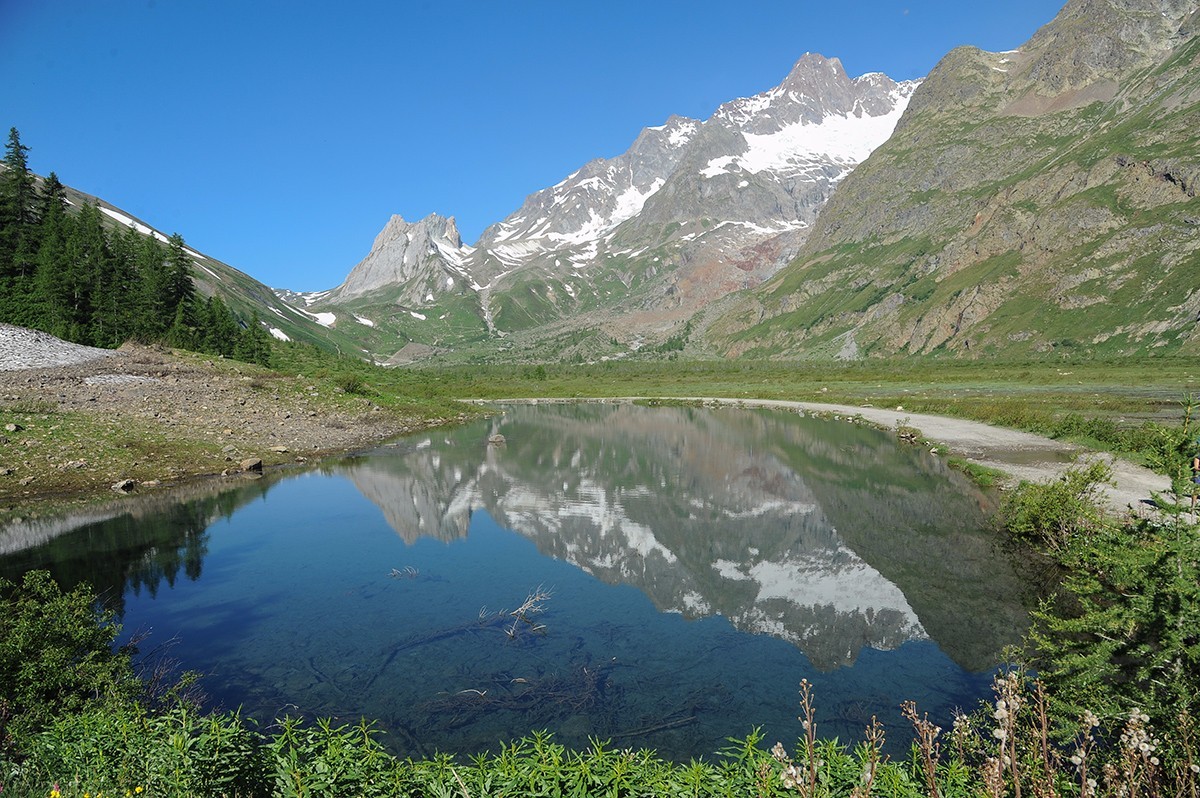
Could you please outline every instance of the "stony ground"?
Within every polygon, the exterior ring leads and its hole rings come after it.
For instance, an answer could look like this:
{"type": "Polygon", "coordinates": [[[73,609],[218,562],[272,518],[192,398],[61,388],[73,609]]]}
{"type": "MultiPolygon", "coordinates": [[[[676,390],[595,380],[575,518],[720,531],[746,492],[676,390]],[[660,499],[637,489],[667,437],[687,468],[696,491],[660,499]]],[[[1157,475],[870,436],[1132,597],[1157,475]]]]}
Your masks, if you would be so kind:
{"type": "Polygon", "coordinates": [[[278,375],[250,365],[132,345],[113,351],[78,346],[32,331],[0,324],[0,505],[62,494],[106,490],[119,481],[131,479],[139,486],[178,481],[191,476],[239,471],[247,460],[262,459],[268,466],[366,447],[393,436],[448,419],[405,418],[375,405],[369,398],[348,395],[329,385],[278,375]]]}

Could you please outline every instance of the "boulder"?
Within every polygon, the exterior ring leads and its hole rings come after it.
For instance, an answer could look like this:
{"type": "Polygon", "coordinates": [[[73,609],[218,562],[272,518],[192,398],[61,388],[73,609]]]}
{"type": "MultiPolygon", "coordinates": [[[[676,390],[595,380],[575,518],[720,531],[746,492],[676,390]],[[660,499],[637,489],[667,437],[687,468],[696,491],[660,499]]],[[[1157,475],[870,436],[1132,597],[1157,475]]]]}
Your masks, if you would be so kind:
{"type": "Polygon", "coordinates": [[[261,473],[263,469],[263,461],[259,458],[247,458],[240,463],[241,471],[255,473],[261,473]]]}
{"type": "Polygon", "coordinates": [[[125,494],[132,492],[136,487],[138,483],[134,480],[129,478],[120,480],[112,485],[111,488],[114,492],[125,494]]]}

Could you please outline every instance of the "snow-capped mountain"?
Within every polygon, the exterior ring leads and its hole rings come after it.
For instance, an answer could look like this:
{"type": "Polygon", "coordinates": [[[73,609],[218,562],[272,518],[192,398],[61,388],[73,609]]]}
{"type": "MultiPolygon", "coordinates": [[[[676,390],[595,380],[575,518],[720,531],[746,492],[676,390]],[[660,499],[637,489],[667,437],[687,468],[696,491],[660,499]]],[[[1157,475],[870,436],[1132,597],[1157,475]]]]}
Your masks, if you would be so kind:
{"type": "MultiPolygon", "coordinates": [[[[818,668],[831,669],[853,663],[864,646],[885,650],[936,634],[945,649],[968,662],[973,644],[961,645],[955,638],[986,639],[998,629],[1019,629],[1020,620],[979,633],[964,617],[964,602],[934,595],[940,591],[981,596],[981,613],[1010,612],[1014,600],[994,600],[1007,589],[1005,567],[990,557],[966,556],[951,569],[929,564],[929,553],[947,545],[938,529],[957,529],[955,544],[978,552],[993,545],[969,531],[978,508],[969,496],[946,493],[931,507],[927,485],[946,476],[939,461],[880,442],[875,431],[858,430],[853,447],[832,447],[817,429],[775,416],[606,405],[507,407],[486,432],[478,426],[435,438],[409,440],[386,457],[347,463],[341,472],[373,503],[407,544],[426,536],[448,542],[467,535],[473,513],[484,510],[497,523],[531,540],[542,553],[571,564],[607,583],[635,585],[661,609],[693,618],[721,615],[741,630],[783,639],[804,650],[818,668]],[[901,465],[924,473],[923,479],[887,489],[884,502],[864,500],[877,486],[858,477],[867,470],[899,474],[901,465]],[[504,434],[505,446],[479,445],[489,433],[504,434]],[[789,449],[807,453],[795,462],[786,458],[789,449]],[[747,441],[777,441],[778,449],[747,441]]],[[[997,652],[1004,643],[993,640],[985,647],[997,652]]]]}
{"type": "Polygon", "coordinates": [[[640,330],[661,332],[709,302],[765,280],[790,258],[839,181],[890,135],[918,82],[896,82],[878,72],[850,79],[838,60],[806,53],[780,85],[761,94],[725,103],[705,122],[672,115],[664,125],[644,129],[627,152],[614,158],[593,160],[557,184],[529,196],[518,211],[486,229],[474,247],[463,245],[452,220],[433,215],[412,225],[394,216],[344,283],[314,303],[329,304],[375,298],[433,318],[449,294],[461,300],[470,293],[489,332],[502,334],[569,319],[622,316],[614,335],[636,336],[640,330]]]}

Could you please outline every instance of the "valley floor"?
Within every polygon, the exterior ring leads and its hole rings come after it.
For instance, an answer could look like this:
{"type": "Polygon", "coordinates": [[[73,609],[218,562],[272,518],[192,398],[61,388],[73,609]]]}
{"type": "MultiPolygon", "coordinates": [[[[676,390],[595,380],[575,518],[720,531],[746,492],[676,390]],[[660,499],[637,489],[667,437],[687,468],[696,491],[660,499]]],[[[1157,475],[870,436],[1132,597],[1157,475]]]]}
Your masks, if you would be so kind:
{"type": "MultiPolygon", "coordinates": [[[[473,392],[468,380],[394,370],[379,373],[379,392],[347,393],[333,374],[316,377],[292,376],[237,362],[131,344],[115,351],[82,347],[20,327],[0,326],[0,521],[36,504],[91,500],[122,480],[134,480],[139,491],[200,476],[240,472],[248,460],[260,459],[269,467],[365,448],[404,433],[466,419],[472,412],[449,398],[473,392]],[[433,384],[442,385],[442,398],[406,399],[433,384]]],[[[815,394],[822,380],[806,372],[805,387],[765,377],[757,388],[729,382],[718,389],[743,394],[738,399],[680,398],[688,389],[669,369],[658,376],[669,381],[660,385],[649,379],[647,374],[603,374],[585,379],[590,390],[611,390],[624,383],[635,390],[659,389],[673,401],[781,408],[861,419],[884,428],[908,427],[943,452],[1030,482],[1053,480],[1078,459],[1101,457],[1111,462],[1116,484],[1107,491],[1109,504],[1117,513],[1149,511],[1152,494],[1169,490],[1169,479],[1139,466],[1065,442],[1007,428],[933,413],[914,413],[885,399],[864,395],[858,384],[835,385],[837,404],[749,397],[815,394]]],[[[1014,391],[985,371],[968,373],[955,366],[941,376],[954,384],[931,383],[902,370],[891,376],[849,373],[885,396],[921,387],[913,401],[937,404],[963,393],[962,379],[989,394],[996,389],[1018,404],[1078,401],[1068,393],[1039,397],[1035,388],[1014,391]]],[[[1123,372],[1102,371],[1079,386],[1084,405],[1104,406],[1098,397],[1121,392],[1108,386],[1130,384],[1123,372]]],[[[577,398],[514,401],[575,401],[580,397],[577,369],[561,367],[573,382],[543,385],[548,391],[577,398]]],[[[507,382],[499,373],[476,374],[496,394],[530,387],[530,380],[507,382]]],[[[1141,398],[1130,409],[1158,406],[1159,401],[1141,398]]],[[[1018,383],[1038,376],[1017,372],[1018,383]]],[[[1003,368],[1001,378],[1010,381],[1015,377],[1003,368]]]]}

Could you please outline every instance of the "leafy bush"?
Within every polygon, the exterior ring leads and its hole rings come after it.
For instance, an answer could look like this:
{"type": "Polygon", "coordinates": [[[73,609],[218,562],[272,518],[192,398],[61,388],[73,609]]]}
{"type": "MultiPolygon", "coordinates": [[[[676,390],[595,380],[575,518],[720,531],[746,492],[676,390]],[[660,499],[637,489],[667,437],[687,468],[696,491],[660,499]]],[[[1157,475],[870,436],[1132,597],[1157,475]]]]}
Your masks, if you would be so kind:
{"type": "Polygon", "coordinates": [[[362,394],[366,392],[366,382],[360,374],[353,372],[344,372],[337,374],[334,378],[334,382],[336,386],[348,394],[362,394]]]}
{"type": "Polygon", "coordinates": [[[1112,470],[1105,462],[1094,461],[1085,466],[1070,468],[1057,480],[1047,483],[1022,483],[1007,499],[1001,509],[1001,520],[1006,528],[1018,535],[1056,552],[1061,552],[1074,545],[1084,545],[1096,531],[1105,524],[1104,511],[1098,500],[1101,486],[1111,483],[1112,470]]]}
{"type": "Polygon", "coordinates": [[[0,753],[5,740],[4,718],[7,714],[7,733],[15,738],[37,729],[59,715],[81,711],[97,704],[118,704],[132,700],[141,690],[126,652],[114,652],[112,646],[118,632],[111,612],[101,611],[89,588],[83,584],[65,595],[46,571],[34,571],[26,574],[21,585],[0,578],[0,692],[5,709],[0,715],[0,753]]]}
{"type": "Polygon", "coordinates": [[[23,743],[26,758],[18,779],[11,780],[5,793],[24,789],[29,794],[44,795],[48,785],[56,785],[63,796],[136,794],[204,797],[266,795],[267,761],[259,734],[235,713],[201,715],[181,704],[163,712],[151,712],[136,703],[63,716],[23,743]]]}

